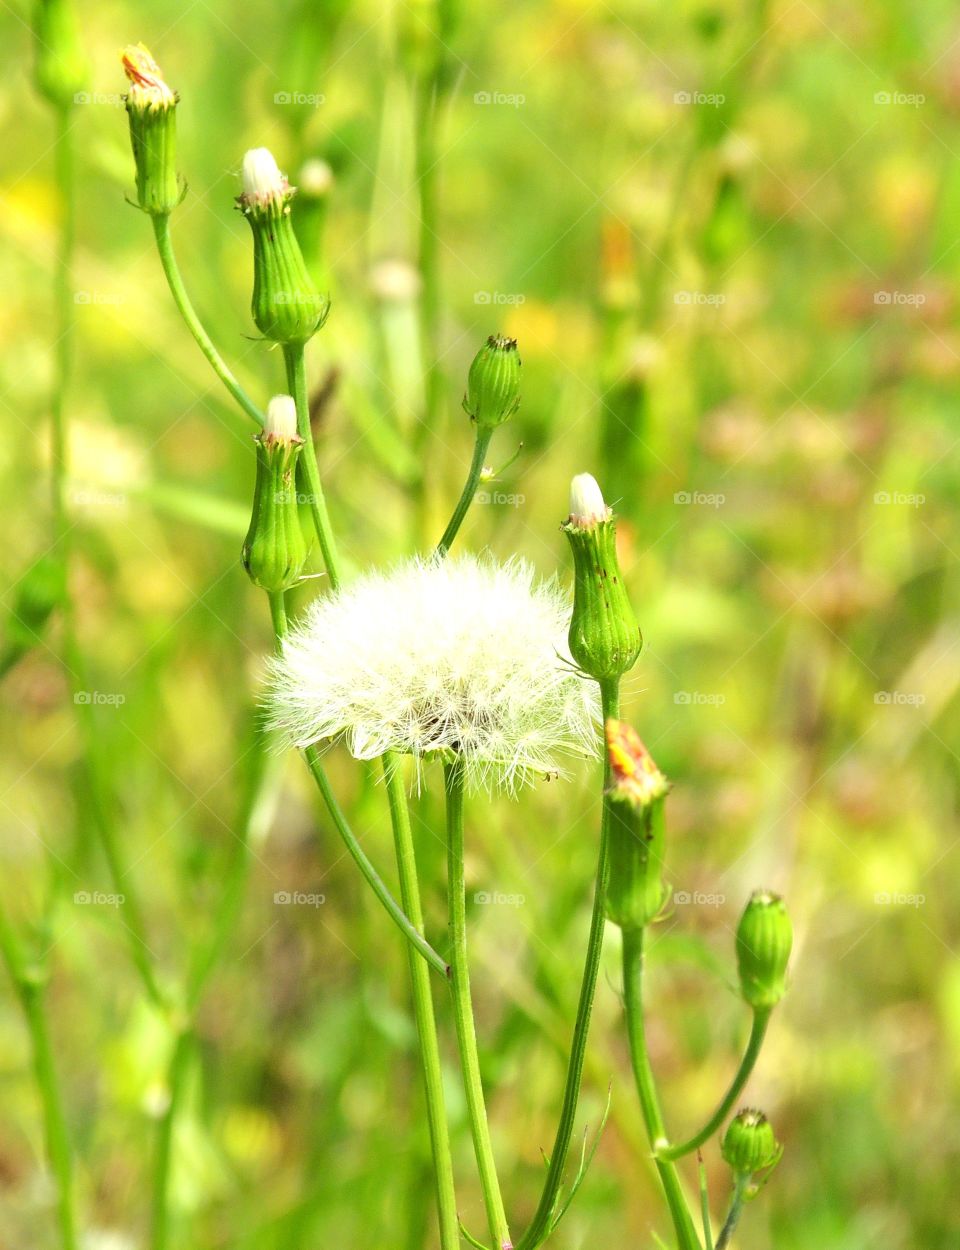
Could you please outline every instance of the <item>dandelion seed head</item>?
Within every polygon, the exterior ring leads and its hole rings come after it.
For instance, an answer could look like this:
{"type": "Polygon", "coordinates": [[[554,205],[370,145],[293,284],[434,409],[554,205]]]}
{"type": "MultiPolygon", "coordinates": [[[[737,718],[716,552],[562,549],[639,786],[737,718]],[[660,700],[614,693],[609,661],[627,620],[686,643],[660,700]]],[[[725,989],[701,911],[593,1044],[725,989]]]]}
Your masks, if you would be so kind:
{"type": "Polygon", "coordinates": [[[598,707],[595,685],[576,674],[565,645],[571,605],[555,581],[538,581],[530,564],[517,560],[506,564],[464,555],[437,562],[411,559],[384,573],[371,572],[344,590],[315,601],[301,625],[292,631],[270,669],[269,722],[296,748],[339,737],[357,759],[371,759],[389,750],[410,753],[419,761],[442,749],[459,752],[470,787],[514,789],[542,774],[562,773],[565,761],[597,754],[598,707]]]}

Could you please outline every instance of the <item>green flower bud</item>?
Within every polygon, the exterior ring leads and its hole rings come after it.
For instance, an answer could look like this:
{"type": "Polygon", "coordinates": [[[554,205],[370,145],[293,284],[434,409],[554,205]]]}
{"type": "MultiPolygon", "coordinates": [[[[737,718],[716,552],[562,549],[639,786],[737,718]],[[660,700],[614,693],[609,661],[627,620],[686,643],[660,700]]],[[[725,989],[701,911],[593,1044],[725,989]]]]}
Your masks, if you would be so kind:
{"type": "Polygon", "coordinates": [[[463,406],[468,415],[481,427],[494,428],[509,419],[516,411],[520,402],[520,381],[521,361],[518,354],[516,340],[500,335],[491,335],[475,357],[470,367],[463,406]]]}
{"type": "Polygon", "coordinates": [[[572,481],[570,517],[563,527],[572,548],[575,574],[574,605],[568,639],[573,659],[584,673],[599,681],[619,678],[633,666],[641,651],[642,637],[621,576],[616,550],[615,522],[612,511],[605,504],[599,486],[590,474],[581,474],[572,481]]]}
{"type": "Polygon", "coordinates": [[[38,92],[57,108],[65,109],[81,100],[89,82],[90,67],[81,44],[77,19],[71,0],[36,0],[33,12],[33,22],[35,55],[34,80],[38,92]]]}
{"type": "Polygon", "coordinates": [[[255,436],[257,447],[257,472],[251,522],[242,550],[243,564],[252,581],[266,591],[279,592],[288,589],[298,581],[307,556],[307,549],[299,517],[296,483],[296,465],[304,442],[297,434],[296,408],[292,397],[280,394],[269,402],[264,431],[255,436]]]}
{"type": "Polygon", "coordinates": [[[663,881],[664,841],[664,804],[668,784],[634,729],[626,723],[610,718],[605,727],[611,782],[607,792],[610,803],[609,839],[609,878],[606,905],[608,918],[623,929],[642,927],[654,920],[663,905],[666,888],[663,881]]]}
{"type": "Polygon", "coordinates": [[[776,1141],[772,1127],[761,1110],[743,1109],[732,1120],[721,1142],[721,1155],[735,1173],[742,1175],[752,1175],[775,1164],[780,1158],[783,1149],[776,1141]]]}
{"type": "Polygon", "coordinates": [[[782,997],[786,988],[786,972],[792,945],[792,925],[783,900],[776,894],[766,891],[757,891],[751,897],[740,920],[736,935],[736,948],[742,997],[751,1007],[770,1010],[782,997]]]}
{"type": "Polygon", "coordinates": [[[140,208],[152,216],[166,216],[176,208],[185,195],[185,186],[179,178],[176,167],[176,109],[178,97],[165,81],[159,67],[143,44],[128,46],[121,54],[122,66],[131,86],[125,99],[136,172],[137,197],[140,208]]]}
{"type": "Polygon", "coordinates": [[[252,317],[265,338],[280,344],[305,344],[323,324],[329,309],[329,301],[318,293],[308,272],[294,230],[290,213],[290,202],[295,192],[281,173],[273,156],[266,148],[247,151],[243,163],[243,192],[236,202],[251,225],[254,243],[254,287],[252,303],[252,317]]]}

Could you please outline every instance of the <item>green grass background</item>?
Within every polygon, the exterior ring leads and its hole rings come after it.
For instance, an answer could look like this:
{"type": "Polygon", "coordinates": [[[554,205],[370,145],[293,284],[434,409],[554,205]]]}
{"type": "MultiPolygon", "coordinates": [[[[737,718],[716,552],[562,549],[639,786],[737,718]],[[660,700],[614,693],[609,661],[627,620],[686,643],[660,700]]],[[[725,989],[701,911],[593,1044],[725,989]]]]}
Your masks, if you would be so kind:
{"type": "MultiPolygon", "coordinates": [[[[245,768],[246,726],[271,634],[266,606],[238,563],[253,475],[252,439],[176,317],[133,194],[117,48],[144,39],[180,93],[180,163],[190,190],[172,225],[188,285],[216,340],[258,400],[282,388],[282,361],[253,338],[249,231],[233,204],[243,150],[268,144],[294,182],[304,158],[323,157],[334,171],[323,260],[334,306],[308,357],[313,383],[338,375],[318,440],[331,512],[350,567],[387,562],[438,537],[458,492],[472,446],[460,399],[469,360],[488,332],[515,334],[525,365],[522,409],[494,440],[493,464],[524,450],[472,512],[459,541],[570,576],[561,523],[571,473],[592,470],[622,517],[623,564],[646,641],[624,707],[676,788],[668,804],[670,881],[692,897],[657,928],[651,960],[651,1045],[671,1127],[680,1134],[704,1118],[732,1071],[749,1022],[733,991],[732,928],[751,888],[768,884],[787,895],[798,933],[791,985],[749,1089],[785,1142],[784,1162],[741,1226],[743,1250],[943,1250],[960,1245],[957,1088],[960,1018],[957,827],[960,630],[957,509],[960,21],[946,2],[592,3],[588,0],[465,6],[448,34],[437,152],[442,413],[424,437],[415,305],[384,298],[384,260],[416,264],[419,209],[411,77],[432,49],[430,3],[106,3],[81,5],[94,94],[72,114],[80,161],[72,495],[79,628],[96,691],[118,697],[96,709],[111,795],[159,966],[172,973],[219,897],[245,768]],[[324,101],[300,106],[274,100],[300,91],[324,101]],[[426,481],[414,489],[420,441],[426,481]]],[[[434,1245],[429,1173],[403,954],[292,759],[259,837],[240,922],[204,1001],[174,1175],[178,1245],[234,1250],[434,1245]],[[322,893],[322,907],[276,906],[276,891],[322,893]]],[[[114,907],[74,904],[75,892],[112,889],[92,831],[55,627],[0,690],[0,890],[21,934],[48,925],[54,1041],[78,1160],[82,1217],[100,1250],[143,1245],[149,1157],[171,1034],[143,1000],[114,907]]],[[[552,1134],[579,980],[596,840],[598,778],[586,768],[567,781],[468,808],[469,888],[523,897],[523,904],[473,907],[472,952],[485,1076],[509,1208],[517,1229],[531,1213],[552,1134]]],[[[0,10],[0,363],[3,592],[48,541],[46,477],[52,274],[57,222],[50,113],[32,92],[25,9],[0,10]]],[[[618,997],[617,933],[609,932],[580,1118],[595,1127],[611,1087],[612,1113],[590,1176],[554,1242],[557,1248],[648,1246],[667,1230],[629,1077],[618,997]]],[[[54,1242],[25,1029],[5,981],[0,1000],[0,1245],[43,1250],[54,1242]]],[[[338,751],[332,775],[374,860],[390,869],[382,789],[338,751]]],[[[437,775],[415,808],[432,940],[444,942],[437,775]]],[[[483,1227],[446,1005],[441,1006],[464,1218],[483,1227]]],[[[714,1142],[705,1153],[717,1216],[729,1182],[714,1142]]]]}

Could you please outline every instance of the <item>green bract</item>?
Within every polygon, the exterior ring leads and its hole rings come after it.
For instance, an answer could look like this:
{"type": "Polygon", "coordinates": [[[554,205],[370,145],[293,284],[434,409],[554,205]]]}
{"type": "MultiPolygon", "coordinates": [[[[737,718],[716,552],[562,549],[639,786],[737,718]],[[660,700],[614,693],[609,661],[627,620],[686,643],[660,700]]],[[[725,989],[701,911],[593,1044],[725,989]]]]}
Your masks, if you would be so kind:
{"type": "Polygon", "coordinates": [[[520,379],[521,363],[517,349],[517,340],[500,335],[491,335],[475,357],[470,367],[463,407],[479,427],[494,428],[507,420],[515,413],[520,401],[520,379]]]}
{"type": "Polygon", "coordinates": [[[742,1109],[730,1123],[721,1144],[721,1152],[724,1159],[735,1172],[742,1175],[751,1175],[776,1163],[782,1150],[776,1141],[772,1127],[762,1112],[754,1109],[742,1109]]]}
{"type": "Polygon", "coordinates": [[[125,100],[135,165],[138,203],[142,210],[153,216],[167,216],[181,202],[185,190],[176,170],[176,109],[178,98],[164,80],[160,69],[143,44],[129,47],[122,54],[123,68],[132,86],[125,100]]]}
{"type": "Polygon", "coordinates": [[[329,301],[317,291],[307,269],[292,224],[290,204],[294,191],[280,172],[271,154],[265,149],[255,149],[245,155],[243,171],[244,192],[238,199],[238,205],[250,224],[254,243],[254,284],[252,311],[254,322],[266,339],[285,345],[301,345],[306,343],[324,323],[329,307],[329,301]]]}
{"type": "Polygon", "coordinates": [[[574,660],[584,673],[600,682],[621,678],[636,662],[642,648],[642,638],[620,571],[616,549],[616,527],[612,512],[605,505],[596,482],[587,474],[574,478],[571,491],[571,515],[562,527],[569,541],[573,555],[575,576],[574,605],[569,632],[569,647],[574,660]]]}
{"type": "Polygon", "coordinates": [[[276,593],[288,589],[298,581],[307,556],[307,549],[300,523],[296,485],[296,465],[304,442],[296,433],[296,414],[292,399],[287,396],[274,397],[269,406],[267,428],[255,437],[257,447],[257,472],[251,522],[242,550],[243,564],[252,581],[265,590],[276,593]]]}
{"type": "Polygon", "coordinates": [[[745,908],[735,936],[741,991],[746,1002],[754,1008],[770,1009],[782,998],[786,988],[786,972],[792,945],[792,925],[783,900],[777,895],[768,891],[756,891],[745,908]]]}

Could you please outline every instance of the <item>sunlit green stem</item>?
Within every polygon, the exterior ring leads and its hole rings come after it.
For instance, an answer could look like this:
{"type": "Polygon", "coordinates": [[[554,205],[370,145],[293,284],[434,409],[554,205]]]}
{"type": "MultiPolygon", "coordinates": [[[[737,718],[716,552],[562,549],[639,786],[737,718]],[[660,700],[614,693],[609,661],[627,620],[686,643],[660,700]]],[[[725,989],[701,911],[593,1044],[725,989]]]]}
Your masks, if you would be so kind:
{"type": "Polygon", "coordinates": [[[453,514],[437,546],[435,554],[439,558],[445,556],[449,550],[476,495],[484,466],[484,460],[493,432],[493,427],[478,427],[469,472],[460,497],[453,514]]]}
{"type": "MultiPolygon", "coordinates": [[[[534,1250],[549,1234],[561,1186],[576,1117],[586,1048],[603,944],[608,868],[608,843],[609,799],[603,797],[600,836],[592,915],[560,1117],[544,1186],[534,1217],[518,1244],[518,1250],[534,1250]]],[[[619,716],[619,680],[601,684],[603,720],[619,716]]],[[[609,786],[609,761],[604,767],[604,792],[609,786]]]]}
{"type": "Polygon", "coordinates": [[[50,1042],[45,999],[45,979],[42,973],[26,965],[4,911],[0,904],[0,954],[7,968],[22,1007],[30,1039],[35,1080],[42,1110],[47,1161],[56,1187],[57,1216],[61,1250],[78,1250],[76,1224],[72,1158],[66,1121],[50,1042]]]}
{"type": "MultiPolygon", "coordinates": [[[[460,1239],[451,1149],[445,1107],[440,1051],[428,969],[412,948],[408,947],[409,962],[415,1018],[419,1041],[429,1130],[434,1164],[441,1250],[458,1250],[460,1239]]],[[[387,753],[382,761],[390,808],[403,910],[415,928],[422,934],[424,925],[415,851],[406,796],[399,764],[396,758],[387,753]]]]}
{"type": "Polygon", "coordinates": [[[736,1177],[734,1192],[729,1211],[716,1243],[716,1250],[725,1250],[729,1243],[741,1216],[751,1180],[749,1176],[740,1174],[736,1177]]]}
{"type": "Polygon", "coordinates": [[[758,1008],[754,1010],[750,1036],[742,1061],[729,1088],[711,1118],[698,1133],[683,1143],[664,1147],[657,1152],[661,1159],[676,1160],[694,1151],[720,1128],[740,1094],[755,1065],[762,1046],[770,1016],[770,1009],[758,1008]]]}
{"type": "Polygon", "coordinates": [[[326,571],[332,588],[336,590],[340,583],[340,573],[336,547],[321,481],[311,426],[306,375],[304,346],[295,344],[284,347],[288,389],[295,400],[297,412],[298,434],[305,441],[300,463],[303,467],[309,496],[309,503],[326,571]]]}
{"type": "Polygon", "coordinates": [[[166,1104],[159,1119],[152,1170],[151,1191],[150,1250],[168,1250],[171,1245],[171,1188],[175,1130],[184,1097],[189,1065],[195,1037],[193,1030],[185,1017],[174,1019],[174,1039],[172,1057],[167,1071],[166,1104]]]}
{"type": "Polygon", "coordinates": [[[704,1242],[704,1250],[714,1250],[706,1169],[701,1155],[698,1152],[698,1172],[701,1206],[701,1218],[704,1242]]]}
{"type": "Polygon", "coordinates": [[[264,426],[264,417],[258,407],[247,394],[219,353],[199,319],[186,290],[173,248],[168,215],[156,215],[151,218],[160,259],[168,285],[177,307],[188,329],[216,374],[244,412],[259,426],[264,426]]]}
{"type": "Polygon", "coordinates": [[[664,1124],[646,1044],[642,992],[645,929],[638,927],[622,930],[623,956],[623,990],[631,1057],[642,1113],[655,1162],[670,1212],[680,1250],[700,1250],[700,1243],[690,1215],[674,1163],[657,1156],[657,1151],[664,1138],[664,1124]]]}
{"type": "Polygon", "coordinates": [[[464,821],[463,817],[464,777],[462,763],[457,760],[444,765],[448,854],[448,886],[449,934],[451,942],[451,986],[459,1053],[474,1146],[489,1226],[497,1250],[512,1246],[495,1161],[484,1099],[470,986],[467,944],[464,863],[464,821]]]}

